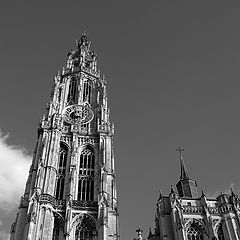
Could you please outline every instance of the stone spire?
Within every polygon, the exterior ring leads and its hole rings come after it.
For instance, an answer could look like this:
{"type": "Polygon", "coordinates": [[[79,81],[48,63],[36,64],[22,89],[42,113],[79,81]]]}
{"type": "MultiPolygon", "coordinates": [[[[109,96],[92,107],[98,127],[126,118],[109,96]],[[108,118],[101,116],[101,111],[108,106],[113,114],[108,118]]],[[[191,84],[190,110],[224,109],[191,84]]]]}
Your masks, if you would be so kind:
{"type": "Polygon", "coordinates": [[[176,186],[177,186],[178,193],[180,197],[198,198],[199,196],[197,185],[196,181],[190,178],[185,166],[182,153],[184,150],[179,147],[176,149],[179,153],[180,163],[180,171],[181,169],[180,179],[176,186]]]}

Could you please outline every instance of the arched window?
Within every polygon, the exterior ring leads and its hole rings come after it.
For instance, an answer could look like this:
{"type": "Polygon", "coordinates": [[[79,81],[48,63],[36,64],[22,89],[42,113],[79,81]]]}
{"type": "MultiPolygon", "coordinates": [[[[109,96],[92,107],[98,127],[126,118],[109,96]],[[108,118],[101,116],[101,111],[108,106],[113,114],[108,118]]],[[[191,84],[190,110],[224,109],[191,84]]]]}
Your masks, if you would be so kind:
{"type": "Polygon", "coordinates": [[[65,145],[61,144],[60,146],[59,159],[58,172],[57,177],[56,194],[56,199],[63,199],[64,188],[65,176],[66,171],[67,157],[67,147],[65,145]]]}
{"type": "Polygon", "coordinates": [[[52,240],[60,240],[62,239],[61,235],[62,237],[64,229],[64,224],[63,219],[61,219],[58,215],[54,215],[54,226],[52,236],[52,240]]]}
{"type": "Polygon", "coordinates": [[[194,222],[195,223],[192,223],[189,227],[187,231],[187,239],[190,240],[203,240],[203,236],[202,229],[199,225],[200,224],[198,224],[194,222]]]}
{"type": "Polygon", "coordinates": [[[85,214],[81,220],[81,222],[77,225],[75,233],[75,240],[92,240],[96,230],[95,224],[93,220],[94,219],[92,219],[86,215],[85,214]]]}
{"type": "Polygon", "coordinates": [[[68,96],[68,102],[73,103],[77,102],[76,101],[77,93],[77,79],[73,77],[73,78],[70,79],[70,82],[68,96]]]}
{"type": "Polygon", "coordinates": [[[222,224],[220,224],[217,231],[218,240],[225,240],[222,227],[222,224]]]}
{"type": "Polygon", "coordinates": [[[85,148],[82,152],[80,156],[78,185],[78,194],[77,198],[78,200],[87,201],[93,201],[94,197],[94,173],[95,161],[95,157],[93,151],[89,148],[85,148]]]}
{"type": "Polygon", "coordinates": [[[58,95],[58,102],[60,103],[62,95],[62,88],[59,88],[58,95]]]}
{"type": "Polygon", "coordinates": [[[90,82],[89,81],[85,81],[84,83],[83,94],[83,101],[88,101],[90,104],[91,98],[92,86],[90,82]]]}

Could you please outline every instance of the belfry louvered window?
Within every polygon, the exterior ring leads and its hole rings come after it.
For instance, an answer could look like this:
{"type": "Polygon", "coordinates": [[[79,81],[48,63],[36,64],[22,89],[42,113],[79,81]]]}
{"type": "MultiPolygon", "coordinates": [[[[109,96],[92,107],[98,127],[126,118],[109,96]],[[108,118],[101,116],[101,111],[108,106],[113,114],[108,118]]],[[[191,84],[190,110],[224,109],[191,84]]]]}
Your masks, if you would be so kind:
{"type": "Polygon", "coordinates": [[[58,172],[57,177],[56,194],[56,199],[63,199],[64,189],[65,175],[66,171],[67,155],[67,148],[66,146],[61,144],[60,146],[59,159],[58,172]]]}
{"type": "Polygon", "coordinates": [[[91,83],[89,81],[85,81],[87,82],[84,82],[83,95],[83,101],[88,101],[90,104],[91,99],[91,95],[92,89],[91,83]]]}
{"type": "Polygon", "coordinates": [[[78,197],[77,195],[78,200],[87,201],[93,201],[94,197],[94,175],[95,157],[93,152],[91,148],[86,148],[81,152],[79,165],[78,188],[78,197]]]}
{"type": "Polygon", "coordinates": [[[188,229],[187,232],[187,239],[190,240],[203,240],[203,236],[201,227],[197,224],[196,223],[192,223],[188,229]]]}
{"type": "Polygon", "coordinates": [[[73,77],[73,78],[70,79],[69,89],[68,96],[68,102],[73,103],[75,103],[77,94],[77,79],[73,77]]]}

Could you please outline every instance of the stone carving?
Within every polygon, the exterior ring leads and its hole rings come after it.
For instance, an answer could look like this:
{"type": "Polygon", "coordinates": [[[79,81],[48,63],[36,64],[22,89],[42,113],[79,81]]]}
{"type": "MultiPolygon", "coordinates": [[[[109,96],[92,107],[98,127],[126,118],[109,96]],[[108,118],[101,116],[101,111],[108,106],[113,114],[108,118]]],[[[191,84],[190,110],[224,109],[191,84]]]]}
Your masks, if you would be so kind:
{"type": "Polygon", "coordinates": [[[70,181],[73,181],[75,170],[76,172],[76,165],[71,165],[70,168],[70,181]]]}
{"type": "Polygon", "coordinates": [[[96,207],[98,206],[97,202],[93,201],[87,201],[73,200],[72,203],[74,208],[84,207],[85,208],[92,207],[96,207]]]}
{"type": "Polygon", "coordinates": [[[177,228],[180,229],[184,227],[184,225],[182,213],[180,209],[178,208],[176,208],[176,213],[174,214],[176,214],[177,228]]]}
{"type": "Polygon", "coordinates": [[[95,146],[98,145],[99,141],[97,138],[95,138],[87,137],[89,138],[85,137],[78,137],[78,145],[88,144],[86,143],[91,144],[95,146]]]}
{"type": "Polygon", "coordinates": [[[192,206],[184,205],[185,206],[182,206],[184,214],[185,213],[202,213],[202,207],[192,206]]]}
{"type": "Polygon", "coordinates": [[[35,223],[36,223],[37,211],[37,201],[34,197],[33,199],[30,207],[29,215],[30,213],[30,218],[29,220],[35,223]]]}
{"type": "Polygon", "coordinates": [[[66,136],[62,136],[61,138],[61,142],[63,142],[67,144],[69,147],[70,143],[70,139],[71,141],[70,137],[66,136]]]}

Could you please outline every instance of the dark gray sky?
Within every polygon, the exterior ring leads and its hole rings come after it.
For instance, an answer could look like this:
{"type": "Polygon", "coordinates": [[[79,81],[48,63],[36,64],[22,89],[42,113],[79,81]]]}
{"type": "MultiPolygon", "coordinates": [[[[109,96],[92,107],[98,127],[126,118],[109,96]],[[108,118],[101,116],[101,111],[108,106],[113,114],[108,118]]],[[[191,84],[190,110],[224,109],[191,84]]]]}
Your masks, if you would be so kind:
{"type": "MultiPolygon", "coordinates": [[[[118,190],[120,209],[121,239],[134,239],[137,226],[141,225],[146,236],[149,227],[153,225],[155,205],[160,188],[168,195],[171,184],[176,184],[180,175],[178,155],[175,149],[179,145],[185,149],[184,158],[191,177],[196,179],[199,185],[211,196],[222,191],[228,191],[231,184],[238,193],[240,178],[239,174],[240,116],[239,110],[240,102],[239,90],[240,86],[240,1],[161,1],[157,0],[103,1],[20,1],[0,3],[0,25],[1,29],[0,48],[1,81],[0,94],[0,129],[5,133],[9,133],[8,143],[24,147],[31,153],[36,142],[36,130],[38,121],[43,113],[50,94],[54,74],[65,65],[67,51],[75,47],[75,42],[85,29],[92,43],[91,48],[97,51],[99,67],[106,76],[108,83],[109,104],[111,109],[111,118],[115,125],[116,130],[114,147],[118,180],[118,190]]],[[[9,214],[0,228],[8,231],[13,215],[9,214]]]]}

